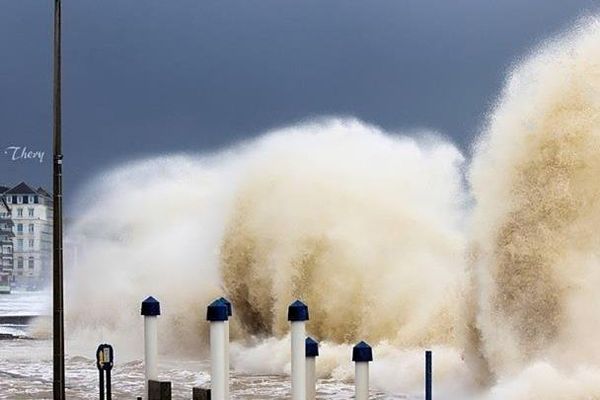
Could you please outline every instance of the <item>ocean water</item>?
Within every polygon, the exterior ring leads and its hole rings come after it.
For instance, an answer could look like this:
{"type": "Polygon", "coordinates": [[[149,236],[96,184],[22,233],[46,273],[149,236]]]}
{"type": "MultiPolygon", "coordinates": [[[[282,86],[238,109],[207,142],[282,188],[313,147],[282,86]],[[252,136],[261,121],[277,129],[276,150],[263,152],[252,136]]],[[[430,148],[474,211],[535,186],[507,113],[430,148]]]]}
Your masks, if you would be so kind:
{"type": "MultiPolygon", "coordinates": [[[[51,341],[14,340],[0,342],[0,399],[50,399],[52,395],[52,368],[51,341]]],[[[244,375],[233,372],[231,380],[232,399],[289,399],[289,377],[274,375],[244,375]]],[[[205,361],[161,360],[160,379],[172,381],[173,399],[190,400],[193,386],[208,382],[209,364],[205,361]]],[[[95,362],[93,358],[79,356],[66,358],[67,398],[72,399],[96,399],[98,395],[98,372],[95,367],[95,362]]],[[[120,362],[117,358],[112,374],[112,390],[115,399],[134,399],[143,392],[144,367],[141,361],[120,362]]],[[[351,384],[324,378],[318,382],[318,399],[352,399],[354,391],[351,384]]],[[[372,399],[407,399],[402,396],[389,396],[373,391],[372,399]]]]}
{"type": "Polygon", "coordinates": [[[27,291],[14,291],[10,294],[0,294],[0,316],[8,316],[48,315],[50,311],[51,292],[45,291],[29,292],[27,291]]]}

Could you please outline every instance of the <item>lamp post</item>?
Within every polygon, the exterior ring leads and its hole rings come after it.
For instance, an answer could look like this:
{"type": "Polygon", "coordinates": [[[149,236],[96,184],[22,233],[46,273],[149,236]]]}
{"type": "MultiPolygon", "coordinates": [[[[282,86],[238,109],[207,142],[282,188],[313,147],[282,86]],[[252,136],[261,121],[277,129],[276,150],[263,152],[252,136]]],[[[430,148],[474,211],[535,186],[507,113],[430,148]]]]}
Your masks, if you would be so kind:
{"type": "Polygon", "coordinates": [[[53,219],[53,396],[54,400],[65,400],[64,330],[63,289],[63,243],[62,238],[63,234],[62,217],[62,161],[61,124],[61,0],[54,0],[54,15],[53,86],[53,219]]]}

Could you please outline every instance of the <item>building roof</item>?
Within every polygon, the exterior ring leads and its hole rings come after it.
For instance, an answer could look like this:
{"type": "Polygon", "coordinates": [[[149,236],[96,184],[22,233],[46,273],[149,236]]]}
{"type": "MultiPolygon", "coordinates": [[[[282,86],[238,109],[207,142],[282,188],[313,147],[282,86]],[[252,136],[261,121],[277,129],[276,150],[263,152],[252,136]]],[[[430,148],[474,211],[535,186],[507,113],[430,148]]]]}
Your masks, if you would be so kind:
{"type": "Polygon", "coordinates": [[[10,188],[6,186],[0,185],[0,194],[4,193],[5,192],[10,189],[10,188]]]}
{"type": "Polygon", "coordinates": [[[37,189],[37,193],[44,196],[48,197],[52,197],[46,190],[41,187],[38,187],[37,189]]]}
{"type": "Polygon", "coordinates": [[[4,194],[38,194],[38,193],[24,182],[21,182],[21,183],[5,192],[4,194]]]}

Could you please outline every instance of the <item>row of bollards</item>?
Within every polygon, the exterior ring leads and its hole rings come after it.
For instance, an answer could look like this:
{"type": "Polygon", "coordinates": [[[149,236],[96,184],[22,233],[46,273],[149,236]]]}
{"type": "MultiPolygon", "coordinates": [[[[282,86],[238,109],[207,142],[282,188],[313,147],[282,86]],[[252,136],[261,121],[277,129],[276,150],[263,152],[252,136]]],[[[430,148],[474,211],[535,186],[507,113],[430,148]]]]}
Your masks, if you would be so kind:
{"type": "MultiPolygon", "coordinates": [[[[308,307],[301,301],[297,300],[288,307],[288,320],[290,324],[291,352],[291,384],[292,400],[316,400],[316,358],[319,354],[319,343],[306,335],[306,323],[309,319],[308,307]]],[[[232,304],[226,299],[222,297],[212,302],[207,308],[206,318],[210,325],[211,389],[194,388],[193,393],[194,399],[229,400],[230,394],[229,382],[230,378],[229,356],[229,319],[232,315],[232,304]]],[[[160,304],[155,298],[149,297],[142,302],[141,313],[144,317],[145,381],[144,400],[170,400],[170,382],[158,382],[158,349],[157,318],[160,314],[160,304]]],[[[355,400],[369,400],[369,363],[373,361],[372,347],[362,340],[352,350],[352,360],[355,364],[355,400]]],[[[432,400],[432,351],[426,351],[425,386],[425,400],[432,400]]],[[[110,353],[110,367],[112,367],[112,347],[110,353]]],[[[101,400],[104,391],[101,387],[101,400]]]]}
{"type": "MultiPolygon", "coordinates": [[[[316,358],[319,354],[318,343],[311,338],[305,336],[305,325],[309,318],[308,306],[297,300],[288,307],[288,320],[291,325],[291,350],[292,400],[314,400],[316,396],[316,358]]],[[[369,396],[369,362],[373,361],[372,349],[366,342],[362,341],[353,348],[352,360],[355,364],[355,399],[360,400],[367,400],[369,396]]]]}

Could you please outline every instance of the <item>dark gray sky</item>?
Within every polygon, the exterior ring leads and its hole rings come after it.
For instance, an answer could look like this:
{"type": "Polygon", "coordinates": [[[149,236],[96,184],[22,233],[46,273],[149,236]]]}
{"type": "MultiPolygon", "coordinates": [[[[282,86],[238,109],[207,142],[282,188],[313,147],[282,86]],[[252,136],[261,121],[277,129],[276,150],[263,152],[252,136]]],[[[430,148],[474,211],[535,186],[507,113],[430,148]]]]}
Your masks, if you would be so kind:
{"type": "MultiPolygon", "coordinates": [[[[507,68],[540,40],[567,27],[580,16],[599,10],[593,0],[391,0],[387,1],[369,0],[217,0],[63,0],[63,83],[65,178],[66,193],[73,193],[84,181],[105,167],[124,160],[168,152],[213,150],[270,128],[314,116],[338,114],[354,116],[392,130],[421,127],[442,131],[465,150],[478,130],[486,111],[501,87],[507,68]]],[[[11,184],[23,180],[49,187],[51,176],[52,0],[1,0],[0,19],[0,182],[11,184]],[[22,146],[47,152],[43,164],[36,160],[12,161],[4,149],[9,146],[22,146]]]]}

